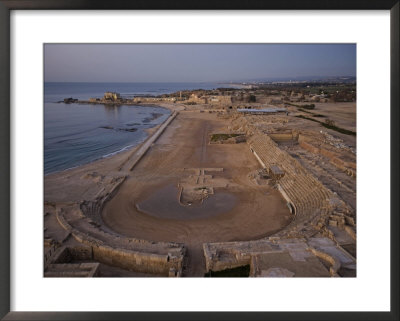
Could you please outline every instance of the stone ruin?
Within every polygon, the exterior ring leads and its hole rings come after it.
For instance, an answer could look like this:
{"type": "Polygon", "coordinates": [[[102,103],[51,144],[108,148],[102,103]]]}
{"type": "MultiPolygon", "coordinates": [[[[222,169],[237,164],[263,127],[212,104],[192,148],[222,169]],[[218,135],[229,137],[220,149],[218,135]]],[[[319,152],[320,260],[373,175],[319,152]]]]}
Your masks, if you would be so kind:
{"type": "MultiPolygon", "coordinates": [[[[346,203],[309,173],[299,162],[282,149],[276,141],[287,137],[267,135],[244,117],[232,120],[232,126],[247,136],[247,144],[268,178],[273,178],[274,184],[288,204],[293,216],[292,222],[283,229],[272,236],[258,240],[241,242],[204,243],[203,247],[207,270],[217,271],[250,264],[250,276],[276,277],[281,276],[355,276],[356,270],[355,248],[356,236],[356,224],[355,213],[346,203]],[[270,262],[281,262],[277,267],[270,262]]],[[[120,236],[104,227],[99,214],[104,205],[115,193],[126,177],[120,176],[113,179],[84,201],[60,205],[46,204],[46,214],[59,232],[45,231],[45,276],[72,276],[91,277],[100,275],[98,262],[124,269],[162,276],[182,276],[186,252],[185,244],[170,242],[154,242],[120,236]]],[[[180,191],[179,201],[185,204],[197,201],[201,201],[213,193],[213,188],[227,183],[214,177],[211,172],[224,169],[197,168],[187,170],[190,175],[179,183],[180,191]]],[[[106,178],[94,173],[83,179],[90,179],[100,186],[106,178]]],[[[299,143],[313,144],[296,133],[289,133],[291,141],[295,137],[299,143]]],[[[326,153],[319,148],[318,152],[326,153]]]]}

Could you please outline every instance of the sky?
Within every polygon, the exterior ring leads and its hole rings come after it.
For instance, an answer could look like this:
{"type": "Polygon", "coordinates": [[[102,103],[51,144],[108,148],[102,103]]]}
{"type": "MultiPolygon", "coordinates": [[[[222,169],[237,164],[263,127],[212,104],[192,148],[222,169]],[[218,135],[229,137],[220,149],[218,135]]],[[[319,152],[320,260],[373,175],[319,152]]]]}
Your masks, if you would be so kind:
{"type": "Polygon", "coordinates": [[[356,44],[351,44],[45,44],[44,51],[44,73],[46,82],[191,82],[254,81],[263,79],[317,77],[356,76],[356,44]]]}

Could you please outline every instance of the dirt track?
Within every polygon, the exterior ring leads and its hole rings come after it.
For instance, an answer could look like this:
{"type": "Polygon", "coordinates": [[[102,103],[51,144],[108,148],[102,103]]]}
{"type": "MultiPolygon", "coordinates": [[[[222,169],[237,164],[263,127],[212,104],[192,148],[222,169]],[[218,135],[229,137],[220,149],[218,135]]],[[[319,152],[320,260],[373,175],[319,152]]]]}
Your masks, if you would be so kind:
{"type": "Polygon", "coordinates": [[[188,268],[184,272],[186,276],[202,276],[204,272],[204,260],[201,248],[204,242],[251,240],[270,235],[288,224],[291,218],[286,203],[277,191],[268,186],[258,186],[249,179],[248,175],[260,167],[246,143],[209,145],[209,134],[213,132],[226,132],[227,121],[217,118],[215,114],[209,114],[194,112],[181,112],[133,170],[114,198],[105,207],[102,214],[105,224],[115,231],[124,235],[155,241],[172,241],[185,243],[188,249],[188,268]],[[192,209],[187,207],[178,218],[163,217],[157,213],[169,206],[173,209],[179,199],[173,194],[158,198],[159,193],[168,186],[176,186],[190,174],[183,168],[224,168],[223,172],[211,173],[215,179],[228,182],[226,187],[216,187],[214,195],[210,195],[206,202],[211,202],[220,193],[229,194],[235,205],[219,203],[219,209],[226,207],[226,211],[207,212],[205,217],[190,217],[192,209]],[[150,198],[153,203],[150,212],[139,211],[137,206],[150,198]],[[162,203],[156,200],[163,199],[162,203]]]}

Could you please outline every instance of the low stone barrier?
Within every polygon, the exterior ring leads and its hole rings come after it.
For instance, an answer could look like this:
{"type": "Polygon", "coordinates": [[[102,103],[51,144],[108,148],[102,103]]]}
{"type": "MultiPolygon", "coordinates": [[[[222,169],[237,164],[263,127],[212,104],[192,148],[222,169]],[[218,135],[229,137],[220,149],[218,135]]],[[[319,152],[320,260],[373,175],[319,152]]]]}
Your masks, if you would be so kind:
{"type": "Polygon", "coordinates": [[[182,264],[180,260],[170,260],[169,255],[161,255],[131,251],[127,249],[115,248],[105,245],[100,245],[98,246],[93,246],[93,257],[96,261],[110,265],[120,267],[124,269],[136,271],[140,272],[161,274],[168,276],[170,268],[182,269],[182,264]]]}
{"type": "Polygon", "coordinates": [[[151,146],[160,136],[164,131],[169,124],[173,121],[178,114],[178,112],[174,111],[172,115],[163,123],[153,135],[146,140],[140,148],[136,151],[133,162],[129,164],[129,170],[132,171],[137,164],[142,158],[146,153],[151,146]]]}
{"type": "MultiPolygon", "coordinates": [[[[157,249],[157,242],[151,242],[121,237],[117,238],[120,243],[126,239],[127,244],[131,243],[140,249],[142,243],[143,245],[143,251],[120,247],[112,245],[114,236],[110,235],[103,231],[103,235],[110,238],[110,242],[104,241],[82,232],[68,223],[61,211],[57,211],[56,216],[58,221],[63,228],[70,232],[74,239],[88,247],[86,254],[90,253],[95,261],[129,270],[140,272],[160,274],[168,276],[171,269],[177,270],[177,274],[181,274],[183,266],[183,261],[185,252],[185,248],[181,245],[176,245],[175,248],[171,248],[171,253],[162,254],[150,253],[146,247],[152,246],[157,249]]],[[[85,253],[82,252],[79,254],[84,255],[85,253]]]]}
{"type": "Polygon", "coordinates": [[[303,140],[299,140],[299,145],[304,149],[312,153],[319,155],[319,154],[324,156],[328,158],[332,164],[349,174],[351,176],[356,176],[356,163],[342,160],[336,153],[331,151],[324,148],[319,148],[303,140]]]}
{"type": "Polygon", "coordinates": [[[325,261],[329,262],[331,265],[330,269],[329,270],[330,274],[334,277],[338,277],[337,271],[340,269],[341,265],[339,260],[338,260],[334,257],[324,252],[319,251],[313,248],[310,248],[310,251],[316,256],[320,258],[325,261]]]}

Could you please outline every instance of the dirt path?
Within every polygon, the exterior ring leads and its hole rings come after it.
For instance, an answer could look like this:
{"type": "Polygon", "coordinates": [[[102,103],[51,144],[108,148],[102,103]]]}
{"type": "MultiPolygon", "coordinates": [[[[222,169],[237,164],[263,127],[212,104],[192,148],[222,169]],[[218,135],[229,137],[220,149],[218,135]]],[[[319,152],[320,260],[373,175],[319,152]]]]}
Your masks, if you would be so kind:
{"type": "Polygon", "coordinates": [[[187,265],[184,271],[184,277],[203,277],[206,272],[207,272],[205,268],[205,260],[202,246],[198,244],[194,244],[196,245],[187,245],[187,265]]]}

